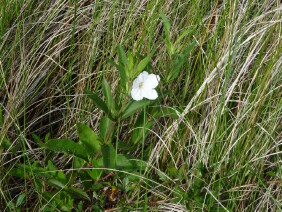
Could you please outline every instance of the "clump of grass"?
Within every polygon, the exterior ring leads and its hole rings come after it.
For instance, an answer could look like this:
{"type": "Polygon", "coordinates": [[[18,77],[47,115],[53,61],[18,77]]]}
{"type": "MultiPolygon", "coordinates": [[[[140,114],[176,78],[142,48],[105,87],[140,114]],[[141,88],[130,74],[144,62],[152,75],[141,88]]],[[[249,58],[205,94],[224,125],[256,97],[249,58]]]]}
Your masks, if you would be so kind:
{"type": "MultiPolygon", "coordinates": [[[[144,1],[11,1],[4,0],[0,7],[0,118],[0,207],[7,210],[17,208],[42,210],[48,207],[54,210],[52,200],[58,198],[65,201],[65,208],[90,209],[94,199],[105,208],[118,210],[124,207],[176,211],[195,210],[274,211],[281,210],[281,153],[282,129],[281,125],[282,97],[281,82],[282,78],[281,17],[281,5],[279,1],[177,1],[162,0],[144,1]],[[36,174],[40,166],[42,173],[51,171],[72,176],[74,167],[72,158],[65,154],[52,154],[40,145],[52,138],[64,138],[77,139],[76,124],[81,122],[89,124],[94,131],[99,132],[99,121],[104,114],[84,96],[84,90],[88,89],[102,96],[102,78],[106,78],[111,86],[111,90],[117,92],[119,77],[116,68],[106,61],[108,57],[117,61],[119,43],[123,46],[126,52],[132,52],[140,58],[153,52],[149,69],[161,76],[160,96],[154,106],[161,108],[164,115],[169,107],[179,116],[157,118],[145,139],[132,145],[134,150],[122,150],[130,156],[147,162],[147,169],[138,176],[138,181],[134,181],[129,172],[117,176],[113,170],[96,182],[101,188],[91,190],[92,200],[71,199],[61,188],[47,198],[43,193],[55,190],[49,185],[40,183],[36,174]],[[116,191],[121,190],[121,195],[116,194],[124,205],[114,202],[106,187],[116,191]],[[17,173],[23,163],[22,177],[17,173]]],[[[137,114],[119,125],[117,139],[127,141],[135,128],[134,124],[138,118],[137,114]]],[[[83,180],[74,179],[77,188],[83,188],[83,180]]],[[[142,115],[150,117],[150,108],[142,115]]],[[[45,184],[47,175],[41,176],[45,184]]]]}

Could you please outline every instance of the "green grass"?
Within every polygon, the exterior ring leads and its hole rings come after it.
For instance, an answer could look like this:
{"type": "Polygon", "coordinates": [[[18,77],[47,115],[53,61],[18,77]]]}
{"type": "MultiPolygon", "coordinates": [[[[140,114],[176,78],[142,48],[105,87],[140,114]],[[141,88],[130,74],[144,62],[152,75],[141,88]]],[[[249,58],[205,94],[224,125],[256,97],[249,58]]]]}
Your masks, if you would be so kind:
{"type": "Polygon", "coordinates": [[[163,211],[280,211],[282,207],[282,164],[281,160],[282,150],[282,33],[281,4],[279,0],[213,1],[202,0],[178,1],[161,0],[143,1],[78,1],[54,0],[34,1],[0,0],[0,188],[0,210],[8,210],[66,210],[99,210],[93,206],[116,211],[126,210],[163,211]],[[132,51],[138,60],[154,52],[146,70],[161,76],[161,81],[158,87],[159,98],[148,108],[118,123],[113,142],[115,150],[137,160],[145,160],[147,165],[145,171],[106,170],[98,181],[92,180],[89,186],[86,182],[89,178],[80,178],[77,172],[87,168],[86,164],[80,164],[67,154],[54,153],[41,146],[50,139],[68,138],[77,141],[76,123],[84,123],[90,126],[95,132],[99,132],[99,123],[103,114],[84,94],[85,88],[102,97],[102,78],[106,78],[116,99],[120,98],[123,91],[119,83],[118,70],[108,62],[107,57],[118,61],[118,49],[119,43],[127,53],[132,51]],[[53,177],[67,176],[67,184],[86,192],[90,199],[70,194],[63,186],[47,183],[53,177]],[[160,107],[164,114],[169,107],[175,110],[179,116],[152,117],[153,107],[160,107]],[[151,122],[150,130],[142,129],[140,140],[133,140],[132,134],[140,127],[148,126],[146,121],[151,122]],[[160,13],[166,16],[171,25],[168,33],[160,13]],[[168,80],[182,60],[177,78],[168,80]],[[107,188],[117,191],[117,200],[112,200],[107,188]]]}

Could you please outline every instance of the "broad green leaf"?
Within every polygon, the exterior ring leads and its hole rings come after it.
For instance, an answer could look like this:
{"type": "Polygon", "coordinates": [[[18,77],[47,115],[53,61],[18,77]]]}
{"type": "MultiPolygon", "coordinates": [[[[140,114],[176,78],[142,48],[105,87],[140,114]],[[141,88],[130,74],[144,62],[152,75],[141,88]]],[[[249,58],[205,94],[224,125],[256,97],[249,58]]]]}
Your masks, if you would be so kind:
{"type": "Polygon", "coordinates": [[[266,175],[272,177],[276,177],[277,175],[277,173],[273,171],[270,171],[266,172],[266,175]]]}
{"type": "Polygon", "coordinates": [[[10,176],[13,176],[18,177],[24,179],[28,178],[29,176],[30,178],[28,171],[27,173],[24,169],[20,168],[13,168],[9,173],[10,176]]]}
{"type": "Polygon", "coordinates": [[[84,166],[85,162],[86,164],[85,160],[82,159],[78,157],[74,157],[73,162],[73,167],[74,169],[78,169],[84,166]]]}
{"type": "Polygon", "coordinates": [[[71,206],[66,204],[67,205],[61,205],[59,209],[64,212],[69,212],[70,211],[72,207],[71,206]]]}
{"type": "Polygon", "coordinates": [[[32,132],[32,137],[35,142],[36,142],[41,148],[44,144],[39,136],[33,133],[32,132]]]}
{"type": "Polygon", "coordinates": [[[84,211],[83,208],[83,203],[81,200],[78,204],[77,209],[78,212],[83,212],[84,211]]]}
{"type": "Polygon", "coordinates": [[[162,21],[164,25],[165,32],[168,33],[170,32],[170,27],[171,27],[170,23],[168,19],[163,12],[160,12],[160,16],[162,19],[162,21]]]}
{"type": "MultiPolygon", "coordinates": [[[[87,174],[95,181],[99,180],[103,172],[102,170],[96,169],[90,169],[86,170],[87,174]]],[[[99,168],[99,165],[97,160],[93,160],[92,163],[92,167],[95,168],[99,168]]]]}
{"type": "Polygon", "coordinates": [[[145,170],[148,165],[148,163],[144,161],[140,160],[131,160],[131,162],[134,166],[134,169],[139,170],[145,170]]]}
{"type": "Polygon", "coordinates": [[[113,116],[115,116],[115,103],[114,103],[112,94],[111,89],[108,83],[104,78],[102,82],[102,87],[103,93],[106,98],[106,103],[108,108],[113,116]]]}
{"type": "Polygon", "coordinates": [[[51,135],[51,133],[49,132],[45,135],[44,139],[44,143],[45,142],[49,141],[49,139],[51,135]]]}
{"type": "Polygon", "coordinates": [[[147,66],[151,59],[151,56],[150,55],[146,56],[144,59],[143,58],[137,66],[136,71],[138,73],[139,73],[144,70],[146,66],[147,66]]]}
{"type": "Polygon", "coordinates": [[[9,149],[10,148],[12,144],[8,138],[6,137],[4,137],[1,142],[1,139],[0,142],[0,147],[4,148],[5,149],[9,149]]]}
{"type": "Polygon", "coordinates": [[[91,152],[93,152],[92,156],[93,155],[94,155],[100,151],[101,149],[100,141],[99,138],[95,132],[89,127],[86,125],[77,123],[79,124],[75,125],[77,126],[77,128],[79,139],[85,147],[87,149],[91,152]]]}
{"type": "Polygon", "coordinates": [[[74,141],[66,139],[53,139],[55,140],[50,140],[44,145],[46,148],[56,152],[63,152],[69,154],[74,155],[88,161],[88,157],[87,150],[80,144],[74,142],[74,141]]]}
{"type": "Polygon", "coordinates": [[[160,15],[161,18],[164,26],[165,35],[165,39],[168,50],[169,53],[172,54],[173,54],[173,50],[170,38],[170,29],[171,25],[170,25],[169,21],[163,12],[161,12],[160,15]]]}
{"type": "Polygon", "coordinates": [[[133,165],[129,159],[124,155],[122,154],[118,154],[117,156],[116,165],[117,169],[124,170],[131,170],[133,169],[133,165]]]}
{"type": "Polygon", "coordinates": [[[187,58],[190,53],[194,47],[196,43],[197,42],[193,42],[187,46],[180,54],[176,55],[176,56],[172,63],[170,70],[170,72],[167,78],[167,81],[170,81],[176,78],[179,74],[183,65],[187,60],[187,58]]]}
{"type": "Polygon", "coordinates": [[[188,35],[191,31],[191,29],[188,29],[183,32],[181,34],[177,39],[174,44],[176,45],[177,44],[181,42],[184,37],[188,35]]]}
{"type": "MultiPolygon", "coordinates": [[[[133,71],[132,70],[134,66],[134,59],[132,54],[131,51],[128,51],[128,65],[129,71],[133,71]]],[[[132,77],[132,74],[134,73],[129,73],[129,77],[132,77]]]]}
{"type": "Polygon", "coordinates": [[[49,179],[47,182],[47,184],[57,187],[61,189],[65,189],[66,188],[64,183],[56,179],[49,179]]]}
{"type": "Polygon", "coordinates": [[[125,53],[122,47],[120,46],[122,45],[118,45],[118,56],[119,62],[118,69],[120,76],[121,84],[124,89],[127,90],[128,73],[128,61],[125,53]]]}
{"type": "Polygon", "coordinates": [[[47,163],[48,169],[50,171],[57,171],[57,169],[54,165],[49,159],[47,163]]]}
{"type": "Polygon", "coordinates": [[[38,167],[37,168],[35,164],[30,165],[20,164],[10,170],[9,174],[12,176],[16,176],[24,179],[31,176],[37,176],[49,178],[53,176],[53,173],[49,172],[46,172],[46,168],[38,167]]]}
{"type": "Polygon", "coordinates": [[[62,172],[64,171],[59,170],[58,171],[56,167],[49,159],[47,164],[49,171],[53,171],[51,172],[52,176],[61,181],[66,181],[66,177],[64,173],[62,172]]]}
{"type": "Polygon", "coordinates": [[[110,144],[106,144],[102,145],[102,149],[101,147],[102,152],[104,167],[107,168],[115,168],[116,166],[116,151],[112,145],[112,144],[108,143],[110,144]]]}
{"type": "Polygon", "coordinates": [[[122,66],[127,66],[128,64],[128,60],[125,52],[120,44],[118,46],[118,54],[119,64],[124,65],[122,66]]]}
{"type": "Polygon", "coordinates": [[[68,187],[67,192],[75,196],[77,196],[85,198],[89,200],[90,200],[90,199],[86,192],[80,189],[76,188],[75,188],[71,187],[73,188],[69,188],[68,187]]]}
{"type": "Polygon", "coordinates": [[[100,136],[103,141],[106,142],[110,139],[113,132],[113,127],[114,127],[113,123],[107,116],[103,116],[100,121],[100,136]]]}
{"type": "Polygon", "coordinates": [[[178,54],[174,60],[171,66],[169,74],[167,78],[168,83],[170,81],[171,81],[177,77],[178,77],[179,74],[184,63],[186,58],[185,57],[183,54],[178,54]]]}
{"type": "Polygon", "coordinates": [[[17,199],[16,204],[16,206],[17,208],[21,206],[26,197],[26,193],[22,193],[22,195],[21,193],[17,199]]]}
{"type": "MultiPolygon", "coordinates": [[[[131,144],[133,143],[131,142],[129,142],[119,141],[119,145],[118,146],[120,150],[131,151],[132,151],[136,150],[136,146],[131,144]]],[[[131,137],[132,139],[132,136],[131,137]]]]}
{"type": "Polygon", "coordinates": [[[139,101],[132,101],[127,104],[122,114],[121,119],[124,119],[135,113],[136,111],[143,108],[151,103],[151,101],[149,100],[143,100],[139,101]]]}
{"type": "Polygon", "coordinates": [[[97,95],[91,92],[92,91],[85,90],[85,94],[90,97],[90,98],[98,108],[102,110],[107,114],[109,113],[109,110],[105,102],[97,95]]]}
{"type": "Polygon", "coordinates": [[[176,110],[172,108],[168,107],[160,107],[158,106],[153,108],[152,115],[157,118],[164,117],[170,117],[175,119],[180,117],[178,116],[180,115],[178,115],[176,110]]]}

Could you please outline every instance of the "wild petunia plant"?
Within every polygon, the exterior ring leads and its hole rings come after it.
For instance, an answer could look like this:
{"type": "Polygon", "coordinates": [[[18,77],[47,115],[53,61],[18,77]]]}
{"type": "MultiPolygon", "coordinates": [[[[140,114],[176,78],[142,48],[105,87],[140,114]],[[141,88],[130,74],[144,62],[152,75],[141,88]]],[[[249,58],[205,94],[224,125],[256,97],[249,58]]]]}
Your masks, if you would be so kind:
{"type": "MultiPolygon", "coordinates": [[[[30,161],[30,164],[24,163],[17,164],[9,174],[27,180],[34,179],[33,183],[39,188],[45,203],[41,209],[45,211],[51,211],[55,210],[66,211],[77,209],[82,212],[87,203],[95,212],[106,208],[106,202],[117,204],[119,198],[114,198],[114,194],[109,192],[122,190],[129,198],[131,192],[136,194],[136,189],[144,189],[147,185],[154,186],[154,182],[146,179],[148,171],[144,177],[144,170],[148,167],[147,160],[157,140],[154,136],[149,136],[155,123],[160,117],[167,116],[178,117],[173,109],[162,107],[158,104],[163,98],[158,98],[160,93],[169,94],[174,91],[165,91],[165,86],[157,89],[161,81],[160,76],[155,74],[150,63],[154,51],[147,55],[133,54],[130,50],[126,53],[119,44],[117,50],[118,62],[108,58],[108,62],[115,66],[119,74],[119,84],[112,89],[105,73],[101,85],[103,97],[86,89],[84,93],[103,113],[99,120],[99,131],[95,132],[85,123],[76,123],[77,139],[49,139],[51,133],[42,140],[34,135],[33,139],[44,151],[40,160],[35,159],[30,161]],[[69,163],[60,170],[58,158],[69,159],[69,163]],[[144,184],[140,185],[141,179],[144,184]]],[[[169,23],[163,15],[163,20],[165,27],[166,42],[168,50],[168,68],[165,64],[161,69],[170,69],[170,73],[163,71],[162,80],[167,84],[177,78],[185,61],[185,57],[189,54],[194,44],[185,48],[180,46],[180,39],[174,42],[169,37],[169,23]]],[[[24,203],[24,199],[28,199],[29,192],[24,192],[18,198],[14,207],[12,201],[9,207],[12,210],[24,203]]],[[[8,138],[1,136],[0,148],[9,149],[11,145],[8,138]]],[[[164,183],[167,178],[158,171],[150,174],[154,179],[158,178],[164,183]]],[[[2,122],[0,109],[0,126],[2,122]]]]}
{"type": "MultiPolygon", "coordinates": [[[[156,89],[160,81],[160,76],[143,71],[148,66],[150,61],[151,55],[145,57],[139,58],[130,52],[126,55],[122,47],[118,45],[118,64],[109,58],[108,61],[116,67],[119,73],[120,79],[119,84],[114,95],[109,84],[105,78],[102,80],[102,90],[104,98],[99,97],[98,95],[88,90],[85,90],[86,97],[89,97],[96,106],[103,111],[103,115],[100,120],[99,134],[95,133],[89,126],[81,123],[77,123],[77,131],[79,142],[68,139],[57,139],[49,140],[42,145],[49,150],[56,152],[62,152],[73,156],[73,165],[75,169],[88,168],[84,171],[80,171],[74,174],[80,178],[83,183],[84,190],[90,189],[95,190],[89,181],[98,182],[103,175],[114,170],[120,170],[136,174],[134,176],[139,176],[142,171],[146,169],[146,156],[142,154],[142,158],[134,158],[131,149],[140,144],[144,147],[144,141],[154,123],[157,118],[166,114],[160,113],[160,109],[155,100],[158,96],[156,89]],[[123,123],[127,119],[136,121],[131,125],[133,129],[128,129],[130,137],[125,140],[119,135],[123,123]],[[150,105],[155,105],[147,110],[144,109],[150,105]],[[137,118],[129,118],[134,116],[139,111],[137,118]]],[[[59,178],[49,182],[68,188],[70,187],[66,185],[66,179],[62,183],[59,178]]],[[[83,197],[90,198],[85,192],[75,190],[83,197]]],[[[122,175],[118,171],[116,175],[122,175]]]]}

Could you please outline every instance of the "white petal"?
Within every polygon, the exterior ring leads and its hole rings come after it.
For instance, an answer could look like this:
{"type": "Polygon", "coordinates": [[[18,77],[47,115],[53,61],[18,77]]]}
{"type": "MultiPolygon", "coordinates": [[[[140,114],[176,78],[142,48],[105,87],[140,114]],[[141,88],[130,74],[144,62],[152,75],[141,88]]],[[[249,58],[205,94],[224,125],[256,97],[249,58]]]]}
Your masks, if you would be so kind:
{"type": "Polygon", "coordinates": [[[144,90],[143,91],[143,96],[148,99],[151,100],[155,100],[158,96],[157,91],[154,89],[146,89],[144,90]]]}
{"type": "Polygon", "coordinates": [[[138,88],[140,83],[144,81],[141,81],[141,79],[137,77],[133,82],[133,84],[132,88],[135,89],[133,88],[138,88]]]}
{"type": "Polygon", "coordinates": [[[144,82],[147,78],[149,74],[147,73],[149,72],[143,71],[144,72],[140,73],[136,79],[138,79],[140,81],[144,82]]]}
{"type": "Polygon", "coordinates": [[[142,90],[141,90],[137,88],[133,88],[131,91],[131,96],[134,100],[138,101],[143,99],[144,96],[143,95],[142,90]]]}
{"type": "Polygon", "coordinates": [[[160,79],[161,78],[157,75],[153,74],[149,74],[144,83],[144,87],[149,88],[156,88],[159,83],[160,79]]]}

